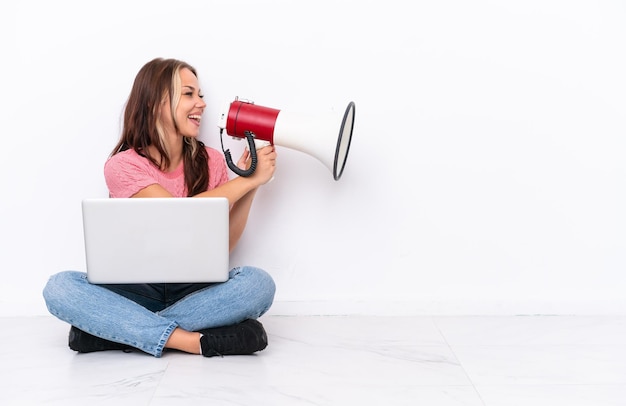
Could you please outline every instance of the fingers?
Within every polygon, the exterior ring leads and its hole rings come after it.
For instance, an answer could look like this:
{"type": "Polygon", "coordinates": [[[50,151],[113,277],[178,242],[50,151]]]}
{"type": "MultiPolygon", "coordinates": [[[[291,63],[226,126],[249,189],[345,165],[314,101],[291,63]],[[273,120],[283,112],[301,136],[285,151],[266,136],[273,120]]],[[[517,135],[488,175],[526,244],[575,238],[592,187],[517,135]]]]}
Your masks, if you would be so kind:
{"type": "Polygon", "coordinates": [[[258,162],[257,171],[262,179],[263,177],[263,184],[267,183],[271,178],[272,180],[276,165],[276,154],[274,146],[269,146],[261,149],[257,151],[258,162]]]}
{"type": "Polygon", "coordinates": [[[276,156],[277,156],[274,146],[268,146],[270,147],[265,147],[259,150],[257,150],[257,156],[260,157],[262,156],[269,160],[274,161],[276,160],[276,156]]]}
{"type": "MultiPolygon", "coordinates": [[[[252,175],[253,178],[257,179],[260,185],[265,184],[271,180],[275,171],[277,154],[273,145],[269,145],[256,149],[257,163],[256,169],[252,175]]],[[[247,170],[251,164],[251,156],[250,152],[246,147],[240,158],[237,165],[240,169],[247,170]]]]}
{"type": "Polygon", "coordinates": [[[265,159],[269,164],[270,166],[275,167],[276,165],[276,159],[277,155],[274,149],[272,147],[272,151],[268,151],[265,155],[265,159]]]}
{"type": "Polygon", "coordinates": [[[249,158],[250,154],[249,150],[246,148],[243,152],[239,160],[241,163],[241,161],[245,161],[249,158]]]}
{"type": "Polygon", "coordinates": [[[246,149],[242,154],[237,163],[238,167],[243,170],[247,170],[249,166],[249,158],[250,154],[248,150],[246,149]]]}

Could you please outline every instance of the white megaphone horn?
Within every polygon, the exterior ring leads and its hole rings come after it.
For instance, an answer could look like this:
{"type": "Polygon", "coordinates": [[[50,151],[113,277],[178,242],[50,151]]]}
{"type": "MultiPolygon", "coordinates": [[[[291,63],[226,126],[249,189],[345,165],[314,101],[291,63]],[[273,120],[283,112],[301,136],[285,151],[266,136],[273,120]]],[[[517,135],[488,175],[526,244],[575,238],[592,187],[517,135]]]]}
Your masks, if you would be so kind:
{"type": "Polygon", "coordinates": [[[332,172],[334,180],[339,180],[345,167],[352,137],[355,117],[355,102],[350,102],[342,115],[333,113],[311,115],[302,113],[287,112],[276,109],[255,105],[254,102],[236,99],[232,102],[223,106],[218,122],[221,134],[225,130],[228,135],[235,138],[246,138],[249,145],[252,163],[248,170],[242,170],[232,163],[232,158],[229,150],[224,150],[222,145],[227,163],[231,170],[241,176],[250,176],[256,168],[256,149],[266,145],[278,145],[303,152],[314,157],[323,163],[332,172]]]}

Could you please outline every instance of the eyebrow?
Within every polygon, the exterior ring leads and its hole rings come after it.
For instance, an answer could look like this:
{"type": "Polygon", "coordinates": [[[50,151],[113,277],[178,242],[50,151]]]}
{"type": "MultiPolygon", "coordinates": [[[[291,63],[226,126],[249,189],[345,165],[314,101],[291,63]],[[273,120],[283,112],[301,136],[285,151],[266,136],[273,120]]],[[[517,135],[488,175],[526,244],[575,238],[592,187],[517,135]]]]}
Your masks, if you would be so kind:
{"type": "MultiPolygon", "coordinates": [[[[195,89],[196,88],[190,85],[182,85],[183,90],[185,88],[191,89],[190,90],[193,92],[195,89]]],[[[201,89],[198,89],[198,92],[201,96],[202,94],[203,93],[201,89]]]]}

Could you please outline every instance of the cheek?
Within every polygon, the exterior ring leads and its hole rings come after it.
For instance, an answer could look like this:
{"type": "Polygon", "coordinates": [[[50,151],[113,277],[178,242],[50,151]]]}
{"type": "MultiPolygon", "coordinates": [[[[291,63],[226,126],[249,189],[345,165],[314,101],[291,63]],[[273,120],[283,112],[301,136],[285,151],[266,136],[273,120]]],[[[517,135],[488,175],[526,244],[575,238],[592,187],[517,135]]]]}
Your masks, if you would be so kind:
{"type": "Polygon", "coordinates": [[[186,113],[178,113],[176,117],[177,125],[180,126],[178,127],[187,125],[187,121],[188,119],[186,113]]]}
{"type": "Polygon", "coordinates": [[[171,125],[173,121],[171,115],[170,110],[165,106],[160,109],[159,117],[161,121],[164,125],[171,125]]]}
{"type": "Polygon", "coordinates": [[[178,124],[183,124],[186,122],[189,112],[189,110],[181,103],[178,107],[176,111],[176,115],[175,116],[178,124]]]}

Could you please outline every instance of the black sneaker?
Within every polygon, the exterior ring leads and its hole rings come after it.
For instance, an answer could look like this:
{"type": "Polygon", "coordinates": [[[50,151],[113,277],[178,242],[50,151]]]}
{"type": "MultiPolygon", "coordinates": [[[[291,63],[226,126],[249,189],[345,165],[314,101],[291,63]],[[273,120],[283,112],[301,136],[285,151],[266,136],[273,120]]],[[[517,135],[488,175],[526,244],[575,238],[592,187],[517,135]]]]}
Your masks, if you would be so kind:
{"type": "Polygon", "coordinates": [[[72,326],[69,333],[69,346],[71,349],[80,353],[87,353],[99,351],[114,350],[132,351],[133,347],[123,344],[110,341],[94,336],[79,329],[74,326],[72,326]]]}
{"type": "Polygon", "coordinates": [[[202,330],[198,331],[203,335],[200,341],[203,356],[208,357],[230,355],[247,355],[264,349],[267,345],[267,335],[261,323],[256,320],[248,319],[240,323],[233,325],[202,330]]]}

